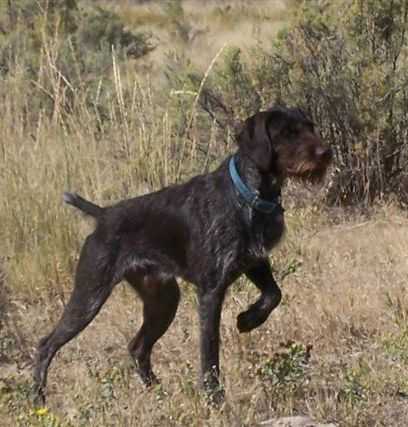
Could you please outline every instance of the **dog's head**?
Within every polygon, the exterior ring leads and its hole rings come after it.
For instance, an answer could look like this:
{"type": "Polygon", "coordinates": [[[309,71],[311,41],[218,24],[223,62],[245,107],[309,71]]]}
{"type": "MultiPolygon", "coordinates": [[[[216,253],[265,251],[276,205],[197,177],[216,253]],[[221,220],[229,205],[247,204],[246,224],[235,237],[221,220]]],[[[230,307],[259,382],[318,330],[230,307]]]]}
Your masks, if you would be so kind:
{"type": "Polygon", "coordinates": [[[263,112],[259,112],[245,121],[244,126],[237,138],[240,152],[251,159],[261,173],[274,175],[281,178],[294,177],[310,181],[318,181],[323,178],[332,158],[332,152],[329,146],[323,143],[319,136],[315,133],[313,123],[301,109],[276,107],[263,112]]]}

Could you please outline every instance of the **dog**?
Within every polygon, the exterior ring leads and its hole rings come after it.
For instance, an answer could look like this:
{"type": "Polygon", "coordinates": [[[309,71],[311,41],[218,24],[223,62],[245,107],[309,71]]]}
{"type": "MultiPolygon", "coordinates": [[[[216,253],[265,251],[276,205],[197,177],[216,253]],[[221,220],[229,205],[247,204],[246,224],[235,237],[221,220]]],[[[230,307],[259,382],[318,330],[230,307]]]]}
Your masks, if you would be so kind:
{"type": "Polygon", "coordinates": [[[223,400],[223,391],[219,381],[219,331],[222,306],[227,288],[243,274],[259,289],[260,295],[256,302],[238,316],[237,327],[241,333],[250,331],[264,323],[271,312],[281,302],[281,292],[273,276],[267,254],[281,239],[284,233],[284,210],[281,205],[281,189],[286,179],[291,177],[313,182],[322,180],[332,159],[332,151],[315,132],[313,123],[301,109],[274,107],[248,118],[237,136],[238,150],[222,162],[214,172],[194,177],[185,184],[173,185],[156,192],[122,201],[109,207],[101,207],[73,193],[64,193],[65,202],[96,219],[96,228],[85,240],[77,267],[74,288],[60,320],[52,332],[41,340],[38,346],[34,369],[35,396],[44,403],[48,367],[57,351],[86,327],[94,318],[119,282],[125,279],[143,300],[143,325],[127,346],[142,381],[148,386],[158,382],[151,365],[151,354],[154,344],[167,330],[175,316],[180,296],[177,277],[194,284],[198,294],[200,326],[201,385],[212,400],[223,400]]]}

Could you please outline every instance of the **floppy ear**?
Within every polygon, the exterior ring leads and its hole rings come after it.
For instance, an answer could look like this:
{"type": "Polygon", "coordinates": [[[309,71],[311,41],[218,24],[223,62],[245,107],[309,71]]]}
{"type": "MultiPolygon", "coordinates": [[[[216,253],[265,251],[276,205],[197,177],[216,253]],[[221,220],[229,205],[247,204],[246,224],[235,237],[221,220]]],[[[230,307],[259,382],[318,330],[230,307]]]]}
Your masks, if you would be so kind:
{"type": "Polygon", "coordinates": [[[245,121],[243,128],[237,138],[239,148],[242,153],[252,159],[261,172],[270,172],[273,157],[275,153],[273,147],[273,140],[280,132],[284,125],[286,116],[284,112],[279,110],[272,110],[258,113],[252,116],[245,121]]]}

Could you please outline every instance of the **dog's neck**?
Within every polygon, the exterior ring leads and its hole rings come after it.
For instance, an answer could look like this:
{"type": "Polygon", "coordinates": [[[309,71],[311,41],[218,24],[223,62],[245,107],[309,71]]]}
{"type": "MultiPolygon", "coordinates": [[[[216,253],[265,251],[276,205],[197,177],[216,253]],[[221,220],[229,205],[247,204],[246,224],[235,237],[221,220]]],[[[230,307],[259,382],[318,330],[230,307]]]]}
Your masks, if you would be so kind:
{"type": "Polygon", "coordinates": [[[272,173],[269,174],[261,173],[252,160],[238,151],[235,155],[236,164],[239,175],[246,185],[251,189],[259,192],[260,197],[266,200],[274,200],[280,196],[283,183],[282,179],[272,173]]]}

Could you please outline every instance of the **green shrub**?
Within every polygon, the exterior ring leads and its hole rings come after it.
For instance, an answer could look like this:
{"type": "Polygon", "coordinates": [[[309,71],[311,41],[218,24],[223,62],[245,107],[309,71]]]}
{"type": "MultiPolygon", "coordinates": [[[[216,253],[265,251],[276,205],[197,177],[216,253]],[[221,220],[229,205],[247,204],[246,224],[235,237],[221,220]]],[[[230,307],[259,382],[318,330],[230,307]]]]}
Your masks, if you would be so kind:
{"type": "Polygon", "coordinates": [[[298,385],[304,381],[311,354],[311,346],[306,346],[298,343],[290,342],[282,345],[280,351],[274,354],[272,358],[264,362],[257,371],[263,381],[269,381],[275,386],[291,384],[298,385]]]}
{"type": "MultiPolygon", "coordinates": [[[[199,104],[213,122],[217,123],[222,135],[226,136],[243,118],[273,104],[299,105],[305,109],[317,124],[322,135],[334,149],[336,162],[327,194],[328,204],[352,204],[369,205],[375,200],[394,195],[401,203],[408,203],[408,56],[407,44],[408,24],[408,5],[406,1],[370,0],[340,0],[336,2],[310,0],[298,5],[297,14],[292,23],[271,43],[265,41],[252,50],[245,61],[239,48],[227,48],[201,90],[199,104]]],[[[184,88],[194,83],[196,90],[203,75],[191,72],[179,75],[177,88],[184,88]]]]}
{"type": "Polygon", "coordinates": [[[80,19],[78,19],[77,29],[73,35],[75,44],[77,49],[82,51],[81,53],[96,51],[100,51],[111,52],[112,47],[127,57],[138,58],[143,56],[149,52],[153,47],[149,42],[150,36],[143,33],[136,33],[126,30],[118,15],[110,11],[98,7],[84,12],[80,19]]]}

